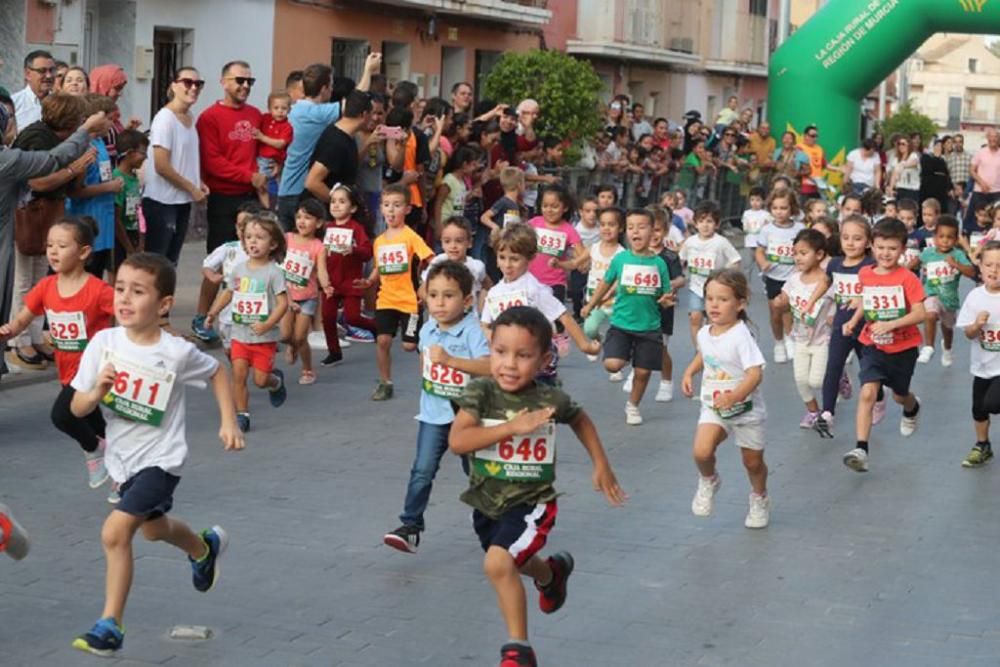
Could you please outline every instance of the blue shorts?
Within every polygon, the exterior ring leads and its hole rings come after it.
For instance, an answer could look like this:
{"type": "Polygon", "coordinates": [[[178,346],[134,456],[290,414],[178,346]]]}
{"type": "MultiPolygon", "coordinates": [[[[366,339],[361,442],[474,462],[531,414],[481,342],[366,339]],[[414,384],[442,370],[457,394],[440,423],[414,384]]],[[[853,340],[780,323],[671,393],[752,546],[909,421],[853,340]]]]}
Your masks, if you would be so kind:
{"type": "Polygon", "coordinates": [[[181,477],[170,474],[158,467],[144,468],[120,486],[119,491],[122,500],[116,505],[115,509],[148,520],[156,519],[168,513],[172,507],[172,495],[181,477]]]}
{"type": "Polygon", "coordinates": [[[497,546],[508,551],[519,568],[543,548],[557,516],[557,501],[553,500],[547,503],[541,503],[533,505],[519,505],[511,508],[498,518],[493,519],[475,509],[473,513],[473,524],[483,550],[488,551],[491,546],[497,546]]]}
{"type": "Polygon", "coordinates": [[[309,317],[314,316],[317,310],[319,298],[308,298],[310,299],[296,300],[295,302],[299,307],[302,314],[309,317]]]}
{"type": "Polygon", "coordinates": [[[704,297],[697,294],[688,287],[688,297],[687,304],[689,312],[704,312],[704,297]]]}

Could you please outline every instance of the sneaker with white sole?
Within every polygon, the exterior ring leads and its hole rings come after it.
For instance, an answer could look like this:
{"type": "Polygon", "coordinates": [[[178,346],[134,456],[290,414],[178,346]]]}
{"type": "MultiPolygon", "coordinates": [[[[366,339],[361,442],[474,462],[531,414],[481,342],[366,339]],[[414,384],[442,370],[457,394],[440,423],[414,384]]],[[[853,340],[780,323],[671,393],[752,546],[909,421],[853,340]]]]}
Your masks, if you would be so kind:
{"type": "Polygon", "coordinates": [[[638,406],[634,405],[628,400],[625,405],[626,423],[628,425],[640,425],[643,423],[643,419],[640,413],[638,406]]]}
{"type": "Polygon", "coordinates": [[[786,347],[784,343],[780,341],[774,344],[773,354],[774,362],[778,364],[787,363],[789,359],[786,347]]]}
{"type": "Polygon", "coordinates": [[[804,429],[808,430],[813,428],[819,416],[819,412],[815,412],[806,410],[807,411],[801,420],[799,425],[800,429],[804,429]]]}
{"type": "Polygon", "coordinates": [[[622,391],[626,393],[630,393],[633,387],[634,375],[635,374],[634,369],[632,369],[626,379],[622,386],[622,391]]]}
{"type": "Polygon", "coordinates": [[[749,509],[745,519],[745,527],[752,529],[761,529],[767,527],[769,523],[769,519],[770,501],[768,496],[762,496],[752,492],[749,497],[749,509]]]}
{"type": "Polygon", "coordinates": [[[695,516],[706,517],[712,514],[714,506],[714,497],[721,485],[721,477],[717,474],[712,478],[706,478],[699,475],[698,486],[691,505],[692,512],[695,516]]]}
{"type": "Polygon", "coordinates": [[[655,398],[655,402],[670,402],[673,397],[673,381],[661,381],[658,388],[655,398]]]}
{"type": "Polygon", "coordinates": [[[103,485],[108,478],[108,472],[105,466],[104,458],[106,443],[105,439],[99,439],[99,446],[94,452],[84,452],[85,462],[88,473],[88,484],[91,489],[95,489],[103,485]]]}
{"type": "Polygon", "coordinates": [[[919,397],[915,397],[916,402],[915,404],[918,412],[911,417],[906,416],[905,411],[901,418],[900,427],[900,434],[905,437],[911,436],[917,429],[920,413],[920,401],[919,397]]]}
{"type": "Polygon", "coordinates": [[[933,347],[929,346],[922,346],[917,359],[917,363],[925,364],[930,362],[933,356],[935,351],[933,347]]]}
{"type": "Polygon", "coordinates": [[[876,401],[872,411],[872,425],[878,425],[883,420],[887,412],[887,400],[884,396],[881,400],[876,401]]]}
{"type": "Polygon", "coordinates": [[[608,382],[622,382],[624,379],[624,375],[622,371],[616,371],[618,372],[609,373],[608,378],[608,382]]]}
{"type": "Polygon", "coordinates": [[[835,419],[833,414],[828,411],[823,411],[816,419],[813,425],[813,429],[819,434],[821,438],[827,439],[831,439],[834,437],[833,432],[834,423],[835,419]]]}
{"type": "Polygon", "coordinates": [[[21,560],[27,555],[30,549],[31,542],[27,533],[14,516],[7,505],[0,503],[0,553],[5,553],[15,560],[21,560]]]}
{"type": "Polygon", "coordinates": [[[868,453],[864,450],[860,448],[854,448],[843,456],[843,463],[848,467],[857,472],[868,472],[868,453]]]}
{"type": "Polygon", "coordinates": [[[942,350],[941,359],[941,363],[943,367],[951,367],[953,364],[953,353],[951,349],[946,348],[942,350]]]}
{"type": "Polygon", "coordinates": [[[598,361],[599,357],[598,355],[594,355],[589,354],[585,355],[588,361],[592,363],[598,361]]]}
{"type": "Polygon", "coordinates": [[[853,393],[853,387],[849,376],[845,371],[842,375],[838,385],[838,392],[841,398],[845,400],[849,400],[853,393]]]}
{"type": "Polygon", "coordinates": [[[784,339],[784,344],[788,358],[793,360],[795,351],[795,342],[790,337],[786,335],[784,339]]]}

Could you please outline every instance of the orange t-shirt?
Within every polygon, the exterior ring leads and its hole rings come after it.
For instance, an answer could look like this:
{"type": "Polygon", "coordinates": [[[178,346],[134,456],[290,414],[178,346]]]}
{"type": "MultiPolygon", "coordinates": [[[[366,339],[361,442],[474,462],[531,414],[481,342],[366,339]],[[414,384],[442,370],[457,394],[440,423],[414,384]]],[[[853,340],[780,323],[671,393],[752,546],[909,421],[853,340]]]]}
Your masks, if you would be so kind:
{"type": "MultiPolygon", "coordinates": [[[[404,156],[403,167],[404,171],[417,171],[417,159],[418,141],[413,131],[411,131],[407,140],[404,156]]],[[[423,204],[422,194],[418,182],[410,184],[411,206],[422,208],[423,204]]]]}
{"type": "Polygon", "coordinates": [[[810,168],[810,174],[802,179],[802,191],[805,193],[814,193],[818,191],[811,179],[822,177],[826,164],[824,152],[821,146],[817,144],[810,147],[804,144],[797,145],[797,149],[801,150],[809,158],[810,168]]]}
{"type": "Polygon", "coordinates": [[[913,272],[903,267],[899,267],[887,274],[876,273],[874,266],[865,266],[858,272],[858,279],[862,292],[863,306],[865,314],[865,324],[858,340],[864,345],[873,345],[879,350],[892,354],[919,347],[922,339],[918,325],[913,325],[896,329],[881,336],[874,335],[871,331],[872,324],[876,321],[894,320],[904,316],[911,312],[913,304],[922,303],[926,296],[920,280],[913,272]]]}
{"type": "Polygon", "coordinates": [[[418,313],[418,307],[413,268],[414,257],[417,256],[417,264],[433,256],[433,252],[418,234],[408,227],[404,226],[397,229],[389,229],[374,240],[374,257],[379,273],[380,284],[376,304],[376,309],[390,309],[409,314],[418,313]]]}

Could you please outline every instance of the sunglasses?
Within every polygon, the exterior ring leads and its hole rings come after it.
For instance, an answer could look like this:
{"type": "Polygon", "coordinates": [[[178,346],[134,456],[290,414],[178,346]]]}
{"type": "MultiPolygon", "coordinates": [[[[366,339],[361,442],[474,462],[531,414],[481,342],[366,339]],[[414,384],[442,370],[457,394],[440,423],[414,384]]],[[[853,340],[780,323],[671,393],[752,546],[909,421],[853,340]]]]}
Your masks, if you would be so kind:
{"type": "Polygon", "coordinates": [[[251,87],[255,84],[256,80],[254,77],[249,77],[234,76],[230,77],[226,77],[226,79],[230,79],[234,81],[239,86],[245,85],[251,87]]]}
{"type": "Polygon", "coordinates": [[[198,90],[202,89],[205,85],[205,80],[198,79],[186,78],[180,78],[175,80],[175,83],[181,83],[187,89],[194,88],[198,90]]]}
{"type": "Polygon", "coordinates": [[[41,74],[52,74],[57,71],[55,67],[47,67],[49,68],[41,67],[28,67],[27,69],[34,72],[41,74]]]}
{"type": "Polygon", "coordinates": [[[813,138],[819,137],[818,136],[818,134],[816,133],[807,133],[806,136],[813,138]]]}

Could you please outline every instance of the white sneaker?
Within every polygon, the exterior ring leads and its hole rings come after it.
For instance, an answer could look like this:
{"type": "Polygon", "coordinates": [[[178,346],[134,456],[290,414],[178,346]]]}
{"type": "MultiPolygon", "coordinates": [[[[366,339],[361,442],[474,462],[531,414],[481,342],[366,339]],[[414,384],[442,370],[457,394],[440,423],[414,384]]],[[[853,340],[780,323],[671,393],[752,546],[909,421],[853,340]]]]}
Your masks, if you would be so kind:
{"type": "Polygon", "coordinates": [[[943,367],[948,367],[952,366],[953,362],[953,353],[951,349],[944,348],[942,352],[941,359],[941,363],[943,367]]]}
{"type": "Polygon", "coordinates": [[[618,372],[609,373],[608,378],[609,382],[622,382],[624,378],[623,371],[616,371],[618,372]]]}
{"type": "Polygon", "coordinates": [[[848,467],[857,472],[868,472],[868,453],[864,450],[860,448],[854,448],[843,456],[843,463],[848,467]]]}
{"type": "Polygon", "coordinates": [[[761,529],[767,527],[769,523],[769,516],[770,502],[768,496],[761,496],[755,493],[751,493],[749,497],[749,510],[745,520],[745,527],[753,529],[761,529]]]}
{"type": "Polygon", "coordinates": [[[692,502],[691,508],[694,515],[704,517],[711,516],[714,505],[714,496],[721,486],[721,477],[717,474],[711,479],[707,479],[699,475],[698,486],[692,502]]]}
{"type": "Polygon", "coordinates": [[[596,355],[593,355],[587,354],[586,357],[589,362],[595,362],[600,358],[596,355]]]}
{"type": "Polygon", "coordinates": [[[627,378],[622,386],[622,391],[626,393],[630,393],[632,389],[633,385],[634,377],[634,369],[632,369],[629,374],[627,378]]]}
{"type": "Polygon", "coordinates": [[[637,406],[632,404],[629,400],[625,403],[626,425],[640,425],[643,423],[643,419],[637,406]]]}
{"type": "Polygon", "coordinates": [[[655,397],[655,402],[671,402],[673,395],[673,385],[672,381],[661,381],[655,397]]]}
{"type": "Polygon", "coordinates": [[[924,364],[929,363],[929,362],[933,356],[935,351],[933,347],[929,346],[924,346],[920,348],[919,356],[916,362],[924,364]]]}
{"type": "Polygon", "coordinates": [[[919,414],[920,402],[919,397],[916,397],[916,404],[918,408],[918,413],[912,417],[907,417],[904,413],[901,419],[900,426],[900,432],[902,436],[907,437],[911,436],[917,429],[920,413],[919,414]]]}
{"type": "Polygon", "coordinates": [[[789,359],[794,358],[795,348],[795,343],[788,335],[783,339],[786,350],[787,355],[789,359]]]}
{"type": "Polygon", "coordinates": [[[789,359],[786,346],[784,343],[779,341],[774,346],[773,357],[774,355],[774,362],[780,364],[787,363],[789,359]]]}

